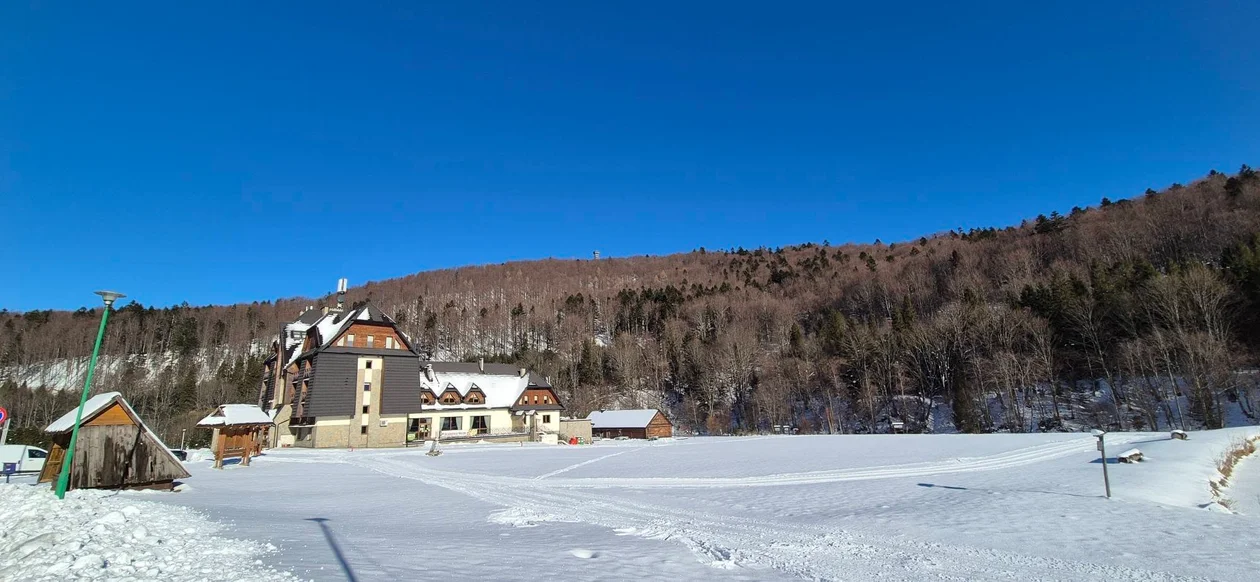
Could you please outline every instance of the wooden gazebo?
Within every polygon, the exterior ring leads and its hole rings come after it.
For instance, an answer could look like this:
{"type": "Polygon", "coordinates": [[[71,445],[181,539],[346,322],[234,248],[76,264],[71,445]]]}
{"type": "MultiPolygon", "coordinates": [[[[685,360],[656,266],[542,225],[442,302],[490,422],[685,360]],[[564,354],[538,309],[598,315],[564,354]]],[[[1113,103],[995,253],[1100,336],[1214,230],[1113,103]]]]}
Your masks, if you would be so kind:
{"type": "MultiPolygon", "coordinates": [[[[90,488],[170,489],[175,479],[182,479],[190,476],[182,464],[158,437],[140,419],[118,392],[95,395],[85,403],[78,438],[70,468],[69,489],[90,488]]],[[[39,483],[56,481],[60,473],[75,421],[77,408],[70,410],[46,428],[54,443],[39,477],[39,483]]]]}
{"type": "Polygon", "coordinates": [[[215,412],[199,421],[197,427],[213,429],[211,447],[215,456],[215,467],[221,469],[225,458],[240,457],[243,465],[248,466],[252,456],[260,454],[268,433],[274,425],[272,418],[258,406],[249,404],[223,404],[215,412]]]}

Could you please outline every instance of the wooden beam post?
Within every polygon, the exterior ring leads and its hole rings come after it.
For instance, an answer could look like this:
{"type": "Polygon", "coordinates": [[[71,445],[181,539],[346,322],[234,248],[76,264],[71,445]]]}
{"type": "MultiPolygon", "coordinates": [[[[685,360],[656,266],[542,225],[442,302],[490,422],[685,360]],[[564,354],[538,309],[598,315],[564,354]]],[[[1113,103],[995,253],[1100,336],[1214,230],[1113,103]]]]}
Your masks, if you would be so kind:
{"type": "Polygon", "coordinates": [[[243,455],[242,466],[250,466],[250,460],[254,452],[255,442],[255,429],[251,428],[248,433],[246,447],[243,455]]]}
{"type": "Polygon", "coordinates": [[[215,450],[215,463],[214,467],[218,469],[222,469],[223,465],[227,436],[224,431],[216,429],[218,435],[217,444],[215,450]]]}

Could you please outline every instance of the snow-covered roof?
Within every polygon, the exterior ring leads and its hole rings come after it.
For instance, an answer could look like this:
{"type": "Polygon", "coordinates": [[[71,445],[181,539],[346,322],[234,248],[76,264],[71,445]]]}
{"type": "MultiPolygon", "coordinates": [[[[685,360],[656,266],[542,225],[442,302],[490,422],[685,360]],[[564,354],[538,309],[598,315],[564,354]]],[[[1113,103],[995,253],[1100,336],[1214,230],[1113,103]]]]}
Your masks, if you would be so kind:
{"type": "MultiPolygon", "coordinates": [[[[293,364],[304,351],[300,349],[304,340],[292,340],[290,331],[304,331],[308,335],[312,333],[317,334],[320,344],[311,349],[325,348],[331,345],[341,333],[355,321],[366,321],[393,325],[395,322],[370,302],[349,312],[339,311],[331,311],[322,314],[315,320],[309,311],[296,321],[286,326],[286,348],[294,348],[286,364],[293,364]]],[[[410,345],[410,338],[404,335],[403,337],[410,345]]]]}
{"type": "MultiPolygon", "coordinates": [[[[112,403],[116,401],[134,418],[142,429],[146,432],[165,449],[169,449],[156,433],[150,429],[134,411],[119,392],[107,392],[91,397],[84,405],[81,422],[85,423],[104,410],[112,403]]],[[[77,407],[69,411],[49,425],[44,431],[50,433],[58,433],[72,430],[75,422],[77,407]]]]}
{"type": "Polygon", "coordinates": [[[199,421],[197,426],[216,426],[225,425],[229,426],[240,425],[273,424],[272,418],[256,405],[248,404],[226,404],[221,406],[215,412],[199,421]]]}
{"type": "Polygon", "coordinates": [[[592,428],[645,428],[658,413],[656,409],[642,409],[640,410],[625,410],[593,411],[586,418],[592,422],[592,428]]]}
{"type": "Polygon", "coordinates": [[[337,312],[330,312],[313,325],[317,330],[321,343],[320,347],[330,344],[353,319],[349,314],[337,312]]]}
{"type": "MultiPolygon", "coordinates": [[[[117,392],[107,392],[89,398],[83,407],[82,420],[85,421],[104,409],[116,398],[121,399],[121,394],[117,392]]],[[[74,428],[77,407],[59,417],[47,427],[45,432],[64,432],[74,428]]]]}
{"type": "Polygon", "coordinates": [[[431,409],[507,408],[515,404],[528,385],[528,376],[522,377],[517,374],[505,375],[483,374],[447,373],[434,372],[434,381],[428,380],[422,368],[420,378],[422,389],[428,389],[438,396],[452,387],[463,399],[475,385],[485,396],[485,404],[469,404],[443,405],[438,403],[425,406],[431,409]]]}

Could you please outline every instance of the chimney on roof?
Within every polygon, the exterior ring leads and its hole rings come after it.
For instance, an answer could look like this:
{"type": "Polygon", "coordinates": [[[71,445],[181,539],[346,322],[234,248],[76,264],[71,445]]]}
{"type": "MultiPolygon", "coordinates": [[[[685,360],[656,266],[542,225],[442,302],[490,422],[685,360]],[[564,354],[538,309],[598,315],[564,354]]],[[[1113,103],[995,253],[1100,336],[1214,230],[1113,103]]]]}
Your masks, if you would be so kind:
{"type": "Polygon", "coordinates": [[[524,378],[525,377],[527,373],[527,369],[523,367],[518,370],[520,377],[524,378]]]}
{"type": "Polygon", "coordinates": [[[480,372],[483,373],[485,372],[485,367],[484,358],[478,358],[478,367],[480,372]]]}
{"type": "Polygon", "coordinates": [[[345,294],[347,290],[348,282],[347,278],[341,278],[338,280],[337,293],[337,298],[336,307],[330,310],[339,313],[344,312],[344,306],[345,294]]]}
{"type": "Polygon", "coordinates": [[[435,380],[434,374],[434,370],[431,363],[425,365],[424,373],[427,380],[431,382],[435,380]]]}

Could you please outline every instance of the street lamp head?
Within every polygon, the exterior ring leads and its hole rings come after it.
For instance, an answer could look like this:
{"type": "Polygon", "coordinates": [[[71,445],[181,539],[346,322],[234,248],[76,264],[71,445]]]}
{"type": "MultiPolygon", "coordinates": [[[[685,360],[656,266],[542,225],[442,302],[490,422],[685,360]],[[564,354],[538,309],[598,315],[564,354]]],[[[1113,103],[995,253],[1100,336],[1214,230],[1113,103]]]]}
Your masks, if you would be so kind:
{"type": "Polygon", "coordinates": [[[1095,429],[1091,431],[1091,435],[1100,438],[1106,434],[1106,432],[1102,430],[1098,429],[1095,429]]]}
{"type": "Polygon", "coordinates": [[[101,290],[94,292],[102,297],[106,306],[111,306],[117,299],[125,297],[124,294],[112,291],[101,290]]]}

